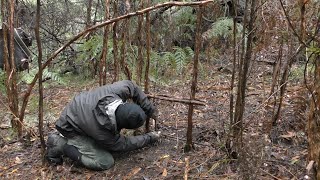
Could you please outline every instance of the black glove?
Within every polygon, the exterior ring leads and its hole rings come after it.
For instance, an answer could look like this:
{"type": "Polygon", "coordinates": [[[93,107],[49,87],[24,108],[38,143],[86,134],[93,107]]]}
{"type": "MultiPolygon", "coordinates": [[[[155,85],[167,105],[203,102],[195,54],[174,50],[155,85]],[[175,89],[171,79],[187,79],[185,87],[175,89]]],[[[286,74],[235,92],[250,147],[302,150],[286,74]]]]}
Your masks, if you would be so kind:
{"type": "Polygon", "coordinates": [[[159,131],[153,131],[155,132],[150,132],[145,135],[148,135],[150,138],[150,143],[153,143],[159,140],[161,135],[161,132],[159,131]]]}

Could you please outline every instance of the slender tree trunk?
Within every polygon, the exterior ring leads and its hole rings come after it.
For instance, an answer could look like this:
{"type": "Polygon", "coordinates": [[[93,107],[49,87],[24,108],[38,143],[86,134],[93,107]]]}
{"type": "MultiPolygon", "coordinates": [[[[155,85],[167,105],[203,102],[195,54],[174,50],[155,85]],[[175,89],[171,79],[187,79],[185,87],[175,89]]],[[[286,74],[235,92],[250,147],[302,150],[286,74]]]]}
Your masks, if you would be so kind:
{"type": "MultiPolygon", "coordinates": [[[[149,77],[150,59],[151,44],[150,27],[150,14],[148,13],[146,13],[146,31],[145,29],[146,35],[146,59],[145,76],[144,91],[147,95],[149,92],[149,77]]],[[[146,132],[149,132],[150,130],[150,119],[149,117],[146,121],[145,127],[146,132]]],[[[150,7],[150,0],[147,0],[146,5],[148,7],[150,7]]],[[[141,73],[142,71],[142,66],[141,68],[141,73]]]]}
{"type": "Polygon", "coordinates": [[[91,20],[92,6],[92,0],[87,0],[87,4],[86,19],[86,28],[90,27],[92,24],[91,20]]]}
{"type": "MultiPolygon", "coordinates": [[[[132,79],[130,71],[127,65],[126,60],[127,55],[126,50],[127,43],[129,32],[129,24],[128,19],[125,19],[123,23],[123,26],[121,36],[122,41],[121,48],[121,56],[120,61],[121,67],[128,80],[130,80],[132,79]]],[[[130,5],[128,1],[129,0],[126,0],[126,6],[125,13],[129,13],[130,9],[130,5]]]]}
{"type": "MultiPolygon", "coordinates": [[[[118,45],[117,32],[118,22],[114,22],[113,26],[113,53],[114,69],[114,75],[113,82],[115,82],[119,80],[119,70],[118,53],[118,45]]],[[[117,1],[114,1],[113,3],[114,17],[115,19],[118,15],[118,10],[117,1]]]]}
{"type": "Polygon", "coordinates": [[[39,77],[38,81],[39,85],[39,110],[38,119],[39,117],[38,126],[38,130],[40,135],[41,147],[42,164],[46,163],[45,162],[45,150],[46,146],[44,138],[43,129],[43,113],[44,115],[43,108],[43,92],[42,75],[43,71],[42,66],[42,47],[40,35],[40,30],[39,32],[40,26],[40,8],[41,4],[40,0],[37,0],[36,22],[35,29],[35,33],[38,50],[38,59],[39,77]]]}
{"type": "Polygon", "coordinates": [[[18,134],[20,138],[22,135],[22,121],[19,121],[19,110],[18,103],[19,105],[18,99],[17,78],[14,55],[15,54],[14,45],[15,41],[14,40],[14,12],[15,2],[14,0],[10,0],[9,3],[9,7],[10,7],[8,23],[9,29],[8,28],[9,34],[9,61],[6,72],[7,72],[7,90],[10,90],[8,91],[7,91],[9,99],[9,105],[14,117],[13,118],[11,123],[13,128],[18,131],[18,134]]]}
{"type": "MultiPolygon", "coordinates": [[[[146,59],[145,76],[145,80],[144,89],[145,93],[149,93],[149,78],[150,60],[151,45],[150,24],[150,15],[148,11],[146,14],[146,59]]],[[[150,0],[147,0],[147,7],[150,7],[151,4],[150,0]]]]}
{"type": "MultiPolygon", "coordinates": [[[[101,86],[106,84],[106,61],[108,50],[108,42],[109,26],[105,26],[104,29],[103,47],[102,53],[100,61],[99,72],[99,85],[101,86]]],[[[109,0],[105,0],[105,20],[108,20],[109,18],[109,0]]]]}
{"type": "MultiPolygon", "coordinates": [[[[138,46],[138,53],[137,66],[136,65],[137,69],[136,71],[137,73],[137,84],[140,85],[141,85],[142,78],[143,60],[143,46],[142,33],[143,35],[142,27],[144,16],[145,15],[139,15],[138,20],[137,36],[138,46]]],[[[145,0],[141,0],[140,3],[140,9],[143,9],[145,0]]]]}
{"type": "MultiPolygon", "coordinates": [[[[237,14],[236,8],[233,8],[231,11],[234,11],[233,24],[233,59],[232,63],[233,65],[232,69],[232,73],[230,85],[230,90],[229,95],[230,93],[229,100],[230,98],[229,109],[229,118],[230,124],[229,131],[232,132],[232,126],[234,123],[234,86],[236,69],[237,55],[237,14]]],[[[230,154],[232,150],[231,147],[231,138],[232,137],[228,136],[226,142],[226,147],[229,152],[230,154]]],[[[237,7],[237,0],[233,0],[232,3],[233,3],[235,7],[237,7]]]]}
{"type": "MultiPolygon", "coordinates": [[[[195,49],[193,69],[192,79],[191,90],[190,99],[193,100],[195,99],[196,90],[197,86],[198,68],[199,59],[199,55],[201,46],[201,40],[202,42],[201,35],[202,19],[203,7],[201,4],[198,9],[197,16],[196,34],[195,39],[195,45],[194,49],[195,49]]],[[[187,137],[187,141],[184,149],[187,152],[193,149],[192,136],[193,121],[192,120],[194,106],[193,104],[189,104],[188,113],[188,118],[187,137]]]]}
{"type": "MultiPolygon", "coordinates": [[[[254,32],[253,33],[254,28],[255,16],[255,9],[256,1],[252,0],[250,8],[250,19],[247,32],[249,32],[247,39],[246,46],[245,54],[244,57],[242,57],[240,61],[239,72],[238,90],[236,104],[235,111],[234,132],[235,132],[234,136],[235,140],[238,150],[243,146],[242,143],[243,120],[243,116],[245,109],[245,91],[246,89],[248,72],[251,61],[252,55],[252,43],[254,32]]],[[[247,0],[246,3],[246,8],[248,4],[248,0],[247,0]]],[[[243,46],[245,45],[244,43],[243,46]]]]}
{"type": "Polygon", "coordinates": [[[320,179],[320,82],[320,57],[318,56],[315,61],[315,70],[314,87],[312,92],[314,92],[311,99],[311,103],[308,120],[308,144],[309,142],[308,153],[309,161],[314,161],[315,163],[314,169],[315,175],[315,179],[320,179]]]}

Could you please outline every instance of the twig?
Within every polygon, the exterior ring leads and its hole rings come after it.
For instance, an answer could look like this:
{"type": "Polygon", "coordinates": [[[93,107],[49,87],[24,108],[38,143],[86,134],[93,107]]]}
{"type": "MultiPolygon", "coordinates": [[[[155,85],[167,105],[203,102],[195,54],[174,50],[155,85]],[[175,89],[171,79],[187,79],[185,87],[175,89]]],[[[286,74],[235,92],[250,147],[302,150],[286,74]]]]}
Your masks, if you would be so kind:
{"type": "Polygon", "coordinates": [[[262,171],[273,178],[277,180],[281,180],[281,179],[277,177],[266,171],[260,168],[261,172],[262,171]]]}
{"type": "Polygon", "coordinates": [[[152,98],[163,100],[174,102],[179,102],[181,103],[192,104],[206,106],[206,103],[199,100],[187,99],[181,99],[174,97],[169,97],[161,95],[159,95],[147,94],[147,97],[152,98]]]}
{"type": "MultiPolygon", "coordinates": [[[[175,137],[167,134],[163,134],[164,137],[174,139],[186,141],[186,138],[182,138],[177,136],[175,137]]],[[[211,145],[210,144],[206,144],[198,142],[193,142],[193,143],[198,145],[211,147],[211,145]]]]}
{"type": "Polygon", "coordinates": [[[185,160],[186,164],[184,174],[184,180],[187,180],[188,178],[189,164],[189,157],[186,157],[185,160]]]}

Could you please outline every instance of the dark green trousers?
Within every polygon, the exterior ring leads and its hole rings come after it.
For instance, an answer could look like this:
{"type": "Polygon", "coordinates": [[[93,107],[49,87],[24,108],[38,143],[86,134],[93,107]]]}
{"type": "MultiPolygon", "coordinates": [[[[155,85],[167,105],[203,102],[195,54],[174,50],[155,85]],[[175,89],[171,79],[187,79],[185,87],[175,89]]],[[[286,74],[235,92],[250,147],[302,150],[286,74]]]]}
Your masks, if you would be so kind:
{"type": "Polygon", "coordinates": [[[81,164],[87,168],[95,170],[105,170],[111,168],[114,164],[114,159],[112,155],[107,151],[96,145],[95,141],[89,137],[83,136],[76,136],[68,139],[67,144],[76,147],[81,154],[81,164]]]}

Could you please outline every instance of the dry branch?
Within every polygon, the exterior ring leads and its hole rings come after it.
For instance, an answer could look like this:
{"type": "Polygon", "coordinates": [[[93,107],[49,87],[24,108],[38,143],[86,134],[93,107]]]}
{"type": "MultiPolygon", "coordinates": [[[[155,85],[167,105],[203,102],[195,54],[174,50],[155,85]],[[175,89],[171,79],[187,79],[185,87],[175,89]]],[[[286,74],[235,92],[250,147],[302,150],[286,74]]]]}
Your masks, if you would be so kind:
{"type": "Polygon", "coordinates": [[[174,97],[170,97],[162,95],[158,95],[148,94],[147,95],[148,98],[152,98],[168,101],[174,102],[178,102],[182,103],[189,104],[199,105],[206,106],[206,103],[198,100],[192,99],[183,99],[174,97]]]}

